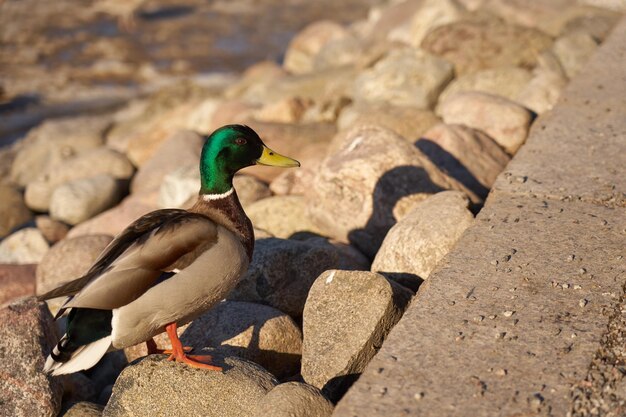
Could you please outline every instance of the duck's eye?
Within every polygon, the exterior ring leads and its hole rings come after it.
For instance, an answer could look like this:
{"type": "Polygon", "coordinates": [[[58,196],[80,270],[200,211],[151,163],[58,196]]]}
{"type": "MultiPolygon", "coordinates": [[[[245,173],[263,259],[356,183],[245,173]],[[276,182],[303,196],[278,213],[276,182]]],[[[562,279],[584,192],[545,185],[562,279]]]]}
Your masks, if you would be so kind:
{"type": "Polygon", "coordinates": [[[248,141],[244,138],[240,138],[242,137],[235,139],[235,143],[238,145],[245,145],[247,142],[248,141]]]}

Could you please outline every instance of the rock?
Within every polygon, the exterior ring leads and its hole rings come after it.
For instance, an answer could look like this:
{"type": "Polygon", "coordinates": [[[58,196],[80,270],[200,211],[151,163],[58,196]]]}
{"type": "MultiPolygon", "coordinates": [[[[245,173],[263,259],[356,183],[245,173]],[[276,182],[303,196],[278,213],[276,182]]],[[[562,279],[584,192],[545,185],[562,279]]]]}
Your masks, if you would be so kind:
{"type": "Polygon", "coordinates": [[[331,21],[318,21],[309,25],[299,32],[290,42],[286,51],[283,65],[286,70],[295,74],[300,74],[312,71],[314,59],[317,54],[324,45],[331,41],[343,38],[348,36],[347,31],[340,25],[331,21]]]}
{"type": "Polygon", "coordinates": [[[619,20],[621,14],[613,13],[604,13],[600,14],[587,14],[575,17],[569,20],[568,21],[563,29],[562,34],[567,34],[577,32],[584,32],[590,35],[596,42],[603,42],[619,20]]]}
{"type": "Polygon", "coordinates": [[[288,238],[295,233],[304,231],[317,232],[318,230],[310,220],[306,214],[306,199],[302,196],[292,195],[294,196],[273,196],[256,202],[247,208],[246,213],[256,227],[268,231],[273,235],[280,238],[288,238]]]}
{"type": "Polygon", "coordinates": [[[515,99],[518,102],[538,114],[551,110],[558,100],[562,91],[567,84],[568,80],[558,60],[554,54],[550,52],[544,52],[539,58],[539,64],[533,71],[533,77],[527,85],[520,91],[515,99]]]}
{"type": "Polygon", "coordinates": [[[421,282],[427,279],[438,263],[452,248],[465,230],[473,224],[474,219],[472,214],[467,208],[468,203],[467,199],[462,193],[455,191],[445,191],[430,197],[421,203],[390,229],[373,262],[371,270],[382,274],[413,290],[417,290],[421,282]]]}
{"type": "Polygon", "coordinates": [[[96,148],[102,145],[104,138],[104,133],[110,122],[109,118],[101,117],[77,117],[79,118],[55,119],[46,121],[39,126],[29,131],[28,136],[24,139],[25,145],[17,154],[11,168],[11,180],[19,185],[24,186],[38,178],[40,174],[47,172],[49,168],[85,151],[96,148]]]}
{"type": "Polygon", "coordinates": [[[92,150],[86,151],[75,157],[69,158],[61,163],[53,165],[36,180],[28,184],[25,195],[26,203],[32,210],[45,211],[49,209],[52,195],[59,186],[77,180],[89,178],[101,174],[106,174],[116,179],[127,180],[131,178],[134,172],[134,168],[128,159],[122,154],[104,147],[100,147],[92,150]]]}
{"type": "Polygon", "coordinates": [[[251,416],[256,405],[277,382],[272,375],[257,365],[239,358],[214,355],[214,362],[224,368],[222,372],[199,370],[174,362],[167,361],[165,355],[153,355],[125,368],[114,385],[112,395],[104,410],[103,417],[114,417],[121,416],[152,417],[156,415],[202,415],[208,417],[238,417],[251,416]]]}
{"type": "Polygon", "coordinates": [[[313,102],[306,110],[302,118],[301,123],[335,123],[343,109],[349,105],[352,101],[350,98],[343,96],[338,96],[336,97],[332,97],[327,100],[324,100],[320,102],[313,102]]]}
{"type": "Polygon", "coordinates": [[[0,415],[20,417],[48,417],[57,415],[61,407],[61,399],[63,388],[60,380],[46,376],[41,372],[48,354],[56,342],[57,335],[53,320],[44,302],[37,302],[32,296],[18,301],[5,307],[0,310],[0,338],[3,342],[0,352],[0,372],[3,376],[0,380],[0,392],[2,392],[2,401],[0,401],[0,415]]]}
{"type": "Polygon", "coordinates": [[[414,145],[440,168],[448,174],[482,197],[486,197],[496,178],[509,162],[510,158],[499,145],[484,133],[462,125],[448,125],[442,123],[428,130],[414,145]]]}
{"type": "Polygon", "coordinates": [[[118,180],[106,174],[102,174],[91,177],[72,181],[64,184],[56,188],[53,193],[50,202],[50,214],[52,218],[62,221],[71,225],[75,225],[84,221],[116,205],[122,198],[127,186],[126,181],[118,180]]]}
{"type": "Polygon", "coordinates": [[[307,109],[312,106],[312,102],[309,100],[305,100],[298,97],[291,97],[282,99],[276,102],[266,104],[266,105],[254,113],[254,118],[259,121],[267,122],[288,123],[295,123],[300,121],[303,117],[307,109]]]}
{"type": "Polygon", "coordinates": [[[439,94],[445,86],[453,77],[453,66],[447,61],[420,50],[407,48],[393,50],[383,59],[375,64],[373,68],[363,71],[356,79],[353,88],[355,101],[378,102],[401,106],[412,106],[422,109],[430,109],[436,101],[439,94]]]}
{"type": "Polygon", "coordinates": [[[419,200],[444,189],[455,189],[467,192],[474,201],[479,201],[478,197],[461,184],[444,174],[420,151],[405,139],[386,129],[375,126],[361,126],[348,131],[337,147],[338,151],[331,154],[324,160],[306,197],[308,202],[308,212],[313,223],[327,235],[344,242],[350,242],[369,257],[373,258],[388,230],[396,221],[393,215],[393,209],[401,198],[413,195],[419,200]]]}
{"type": "Polygon", "coordinates": [[[45,238],[51,245],[65,238],[70,228],[65,224],[59,221],[53,219],[48,216],[44,215],[40,215],[35,217],[36,226],[45,238]]]}
{"type": "Polygon", "coordinates": [[[138,195],[130,195],[123,200],[120,204],[80,224],[69,231],[68,236],[70,238],[83,235],[102,234],[106,234],[115,236],[125,229],[131,223],[141,216],[149,212],[159,208],[152,200],[156,201],[156,196],[145,199],[138,195]]]}
{"type": "Polygon", "coordinates": [[[264,199],[271,196],[271,192],[268,185],[264,182],[251,175],[237,174],[233,179],[233,186],[235,187],[239,200],[246,211],[248,207],[257,201],[264,199]]]}
{"type": "Polygon", "coordinates": [[[41,295],[55,288],[63,283],[83,276],[93,264],[98,257],[113,239],[111,235],[86,235],[73,238],[69,238],[61,241],[53,246],[45,255],[37,267],[37,295],[41,295]]]}
{"type": "Polygon", "coordinates": [[[374,39],[384,39],[388,37],[390,33],[400,27],[405,26],[409,27],[411,19],[415,14],[423,5],[423,1],[404,1],[398,2],[390,3],[384,7],[376,7],[371,9],[368,18],[369,22],[365,36],[374,39]]]}
{"type": "Polygon", "coordinates": [[[582,32],[574,32],[558,38],[554,43],[553,49],[559,60],[567,76],[571,79],[579,72],[597,48],[597,44],[589,34],[582,32]]]}
{"type": "Polygon", "coordinates": [[[507,99],[484,93],[471,92],[467,93],[458,93],[450,97],[440,105],[438,109],[441,116],[446,124],[463,124],[469,127],[480,130],[487,134],[492,138],[510,154],[513,155],[525,141],[532,119],[531,113],[523,107],[507,99]]]}
{"type": "Polygon", "coordinates": [[[532,69],[536,64],[538,54],[551,46],[552,40],[549,36],[537,30],[504,23],[497,19],[475,19],[456,22],[441,26],[428,33],[422,42],[421,47],[432,54],[442,57],[454,64],[455,71],[458,76],[484,69],[507,66],[519,66],[532,69]]]}
{"type": "Polygon", "coordinates": [[[271,182],[269,187],[272,193],[276,195],[303,195],[308,188],[309,188],[319,164],[315,164],[297,169],[286,170],[280,174],[271,182]]]}
{"type": "Polygon", "coordinates": [[[412,296],[412,292],[379,274],[363,271],[352,271],[330,270],[320,275],[312,286],[308,296],[303,315],[303,337],[302,376],[306,382],[320,389],[332,400],[338,400],[341,396],[360,374],[381,345],[385,337],[401,316],[412,296]]]}
{"type": "Polygon", "coordinates": [[[254,113],[260,109],[262,105],[258,103],[252,103],[235,99],[233,100],[228,100],[224,101],[216,108],[211,121],[211,129],[207,130],[207,133],[212,131],[224,125],[231,124],[245,124],[249,119],[253,117],[254,113]]]}
{"type": "Polygon", "coordinates": [[[185,124],[185,128],[189,130],[202,133],[214,130],[213,118],[219,107],[222,104],[223,100],[218,98],[208,98],[198,104],[196,108],[190,113],[185,124]]]}
{"type": "Polygon", "coordinates": [[[22,265],[0,264],[0,306],[19,297],[30,296],[35,294],[35,275],[36,265],[30,265],[28,264],[22,265]]]}
{"type": "Polygon", "coordinates": [[[347,35],[340,38],[331,40],[321,47],[319,51],[315,56],[313,60],[313,69],[317,71],[351,65],[355,64],[359,59],[364,47],[363,43],[358,37],[348,33],[347,35]]]}
{"type": "Polygon", "coordinates": [[[39,230],[35,228],[24,228],[10,235],[0,242],[0,264],[4,263],[13,264],[35,264],[39,262],[48,250],[49,246],[45,239],[39,230]]]}
{"type": "Polygon", "coordinates": [[[344,261],[351,261],[335,247],[317,242],[298,241],[275,238],[268,238],[256,241],[253,259],[247,272],[227,298],[233,300],[256,302],[272,306],[296,319],[301,316],[305,301],[310,287],[319,274],[326,270],[343,266],[348,267],[344,261]]]}
{"type": "Polygon", "coordinates": [[[133,179],[131,186],[132,193],[145,193],[158,190],[165,176],[182,166],[194,164],[199,167],[200,154],[205,141],[204,137],[194,132],[188,131],[180,131],[167,138],[149,160],[143,164],[133,179]]]}
{"type": "MultiPolygon", "coordinates": [[[[195,352],[199,352],[203,348],[217,348],[223,355],[233,355],[259,364],[280,379],[299,373],[301,352],[302,335],[300,329],[288,315],[271,307],[259,304],[236,301],[224,301],[179,330],[179,335],[184,345],[193,347],[195,352]]],[[[144,343],[125,349],[126,358],[130,361],[148,354],[144,343]]],[[[172,348],[168,338],[164,333],[154,338],[160,348],[172,348]]]]}
{"type": "Polygon", "coordinates": [[[68,405],[85,401],[93,401],[97,399],[98,393],[96,391],[96,387],[94,383],[85,373],[77,372],[63,377],[64,392],[63,395],[63,404],[64,408],[68,408],[68,405]]]}
{"type": "Polygon", "coordinates": [[[262,61],[251,66],[246,69],[239,81],[235,83],[226,90],[224,95],[228,99],[239,98],[253,102],[263,102],[262,98],[267,94],[267,90],[270,84],[283,77],[287,74],[285,70],[274,61],[262,61]]]}
{"type": "Polygon", "coordinates": [[[8,184],[0,183],[0,239],[10,233],[12,229],[25,223],[32,218],[32,214],[25,204],[22,194],[16,189],[8,184]]]}
{"type": "Polygon", "coordinates": [[[476,91],[501,96],[514,101],[519,94],[531,80],[532,76],[531,72],[525,69],[516,67],[497,67],[499,68],[488,69],[462,75],[451,82],[442,93],[439,98],[440,102],[445,101],[446,98],[456,93],[476,91]]]}
{"type": "Polygon", "coordinates": [[[79,402],[73,405],[64,413],[62,417],[101,417],[105,406],[89,402],[83,401],[84,402],[79,402]]]}
{"type": "Polygon", "coordinates": [[[323,395],[320,390],[310,385],[298,382],[288,382],[283,384],[278,385],[261,399],[253,415],[255,417],[330,417],[334,408],[333,404],[326,398],[323,395]]]}
{"type": "Polygon", "coordinates": [[[412,46],[419,47],[425,36],[431,31],[440,26],[460,20],[465,15],[466,11],[462,4],[455,0],[426,0],[413,16],[410,22],[408,40],[412,46]]]}
{"type": "Polygon", "coordinates": [[[386,104],[384,105],[375,105],[371,106],[361,104],[348,107],[342,112],[338,121],[338,128],[344,130],[349,129],[357,125],[372,124],[378,125],[393,131],[408,140],[413,141],[418,138],[431,127],[439,123],[440,119],[430,110],[425,110],[414,107],[396,106],[386,104]]]}
{"type": "Polygon", "coordinates": [[[371,263],[367,257],[356,248],[348,244],[336,240],[323,237],[305,232],[301,232],[292,236],[291,239],[301,241],[313,246],[317,246],[321,248],[327,247],[328,248],[337,251],[339,258],[337,269],[346,270],[370,270],[371,263]]]}

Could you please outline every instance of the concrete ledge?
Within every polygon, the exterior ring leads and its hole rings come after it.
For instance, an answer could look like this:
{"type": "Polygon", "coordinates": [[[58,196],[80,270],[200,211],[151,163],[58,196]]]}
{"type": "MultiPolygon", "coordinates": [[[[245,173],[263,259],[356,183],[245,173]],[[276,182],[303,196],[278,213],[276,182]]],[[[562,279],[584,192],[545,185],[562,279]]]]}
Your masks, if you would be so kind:
{"type": "MultiPolygon", "coordinates": [[[[550,115],[537,121],[528,141],[501,176],[477,220],[425,284],[359,380],[338,405],[333,416],[496,416],[565,415],[582,407],[578,387],[590,384],[588,375],[599,357],[606,356],[609,320],[612,334],[626,335],[626,329],[620,326],[626,278],[626,23],[624,18],[582,73],[568,87],[559,105],[550,115]]],[[[626,390],[620,392],[614,404],[626,403],[626,390]]],[[[623,347],[613,360],[626,361],[623,347]]],[[[618,371],[615,379],[625,379],[618,371]]]]}

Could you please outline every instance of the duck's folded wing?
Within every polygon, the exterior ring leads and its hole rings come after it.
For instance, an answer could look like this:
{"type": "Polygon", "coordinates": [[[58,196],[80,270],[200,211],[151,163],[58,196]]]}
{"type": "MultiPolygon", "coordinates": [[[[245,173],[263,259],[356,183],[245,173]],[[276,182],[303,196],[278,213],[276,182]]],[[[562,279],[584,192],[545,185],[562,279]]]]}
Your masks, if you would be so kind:
{"type": "Polygon", "coordinates": [[[102,309],[113,309],[127,304],[139,297],[153,285],[162,273],[183,268],[191,263],[202,253],[217,243],[217,227],[214,222],[204,216],[182,210],[160,210],[145,215],[132,224],[113,241],[103,252],[94,265],[85,276],[70,282],[40,297],[46,299],[62,296],[72,296],[62,308],[78,307],[102,309]]]}

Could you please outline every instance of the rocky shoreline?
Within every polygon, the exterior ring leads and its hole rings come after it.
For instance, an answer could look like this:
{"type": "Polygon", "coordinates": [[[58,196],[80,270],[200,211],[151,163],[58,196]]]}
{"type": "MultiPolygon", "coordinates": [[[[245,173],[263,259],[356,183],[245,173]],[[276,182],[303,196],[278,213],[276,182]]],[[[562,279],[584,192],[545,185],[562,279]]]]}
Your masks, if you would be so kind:
{"type": "MultiPolygon", "coordinates": [[[[255,64],[237,78],[218,76],[209,82],[191,78],[132,101],[116,112],[44,121],[1,155],[0,214],[0,276],[2,351],[2,414],[19,416],[98,415],[326,416],[372,358],[421,285],[472,222],[499,173],[524,142],[536,117],[551,110],[568,80],[578,72],[620,17],[619,12],[564,1],[530,7],[511,1],[405,1],[371,9],[368,19],[345,26],[329,21],[313,22],[290,42],[282,66],[270,61],[255,64]],[[182,341],[212,353],[225,371],[219,374],[189,369],[146,354],[141,346],[111,353],[95,369],[63,378],[46,378],[40,371],[59,329],[52,319],[59,302],[39,303],[32,297],[85,272],[113,236],[141,214],[161,207],[186,207],[198,190],[196,168],[205,133],[227,123],[248,123],[270,146],[303,162],[300,170],[284,172],[257,166],[236,178],[235,187],[256,229],[256,249],[250,269],[228,299],[179,331],[182,341]]],[[[166,337],[156,341],[167,348],[166,337]]]]}

